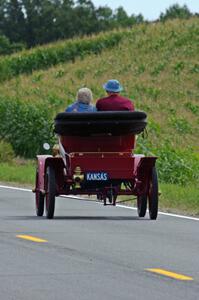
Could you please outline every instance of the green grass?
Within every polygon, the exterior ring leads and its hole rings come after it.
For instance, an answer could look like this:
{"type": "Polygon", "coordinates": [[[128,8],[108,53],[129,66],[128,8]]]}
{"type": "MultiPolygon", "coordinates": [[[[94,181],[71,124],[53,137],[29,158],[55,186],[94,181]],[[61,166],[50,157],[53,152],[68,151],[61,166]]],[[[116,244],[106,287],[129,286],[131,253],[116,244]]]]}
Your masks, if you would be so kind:
{"type": "Polygon", "coordinates": [[[2,182],[18,184],[27,184],[32,186],[33,187],[34,186],[35,178],[35,162],[33,161],[25,161],[21,162],[15,161],[11,163],[1,163],[0,166],[0,181],[2,182]]]}
{"type": "Polygon", "coordinates": [[[198,187],[194,185],[180,186],[169,184],[161,184],[160,187],[161,192],[160,201],[160,209],[162,209],[165,211],[170,212],[183,213],[187,213],[190,215],[199,215],[199,191],[198,187]]]}

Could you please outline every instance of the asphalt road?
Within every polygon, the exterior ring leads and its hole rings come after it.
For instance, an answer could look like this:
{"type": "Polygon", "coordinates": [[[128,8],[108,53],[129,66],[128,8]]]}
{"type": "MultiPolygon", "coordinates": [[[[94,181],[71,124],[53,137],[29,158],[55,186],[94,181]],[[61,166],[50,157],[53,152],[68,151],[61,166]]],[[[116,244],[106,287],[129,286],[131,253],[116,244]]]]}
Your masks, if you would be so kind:
{"type": "Polygon", "coordinates": [[[102,299],[107,300],[146,299],[161,300],[190,299],[199,300],[199,222],[195,220],[190,220],[160,215],[157,221],[151,221],[147,218],[138,220],[136,211],[118,207],[104,207],[98,203],[73,199],[58,198],[56,204],[55,218],[51,220],[36,217],[34,209],[34,196],[31,192],[11,190],[0,188],[0,299],[25,300],[33,299],[64,300],[93,300],[102,299]],[[147,269],[160,269],[155,273],[147,269]],[[43,240],[33,240],[38,237],[43,240]],[[188,276],[188,278],[181,277],[184,275],[188,276]]]}

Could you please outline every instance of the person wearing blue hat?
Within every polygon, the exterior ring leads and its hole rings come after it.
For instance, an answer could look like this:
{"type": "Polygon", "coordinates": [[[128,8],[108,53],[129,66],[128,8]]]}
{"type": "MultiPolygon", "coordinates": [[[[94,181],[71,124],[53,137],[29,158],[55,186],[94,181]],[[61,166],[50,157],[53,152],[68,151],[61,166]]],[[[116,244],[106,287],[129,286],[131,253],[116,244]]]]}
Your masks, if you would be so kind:
{"type": "Polygon", "coordinates": [[[134,105],[132,101],[131,100],[120,95],[120,93],[123,89],[123,88],[118,80],[112,79],[108,81],[103,85],[104,90],[107,92],[108,96],[97,100],[96,105],[97,110],[100,111],[122,111],[126,110],[129,111],[133,111],[134,109],[134,105]]]}

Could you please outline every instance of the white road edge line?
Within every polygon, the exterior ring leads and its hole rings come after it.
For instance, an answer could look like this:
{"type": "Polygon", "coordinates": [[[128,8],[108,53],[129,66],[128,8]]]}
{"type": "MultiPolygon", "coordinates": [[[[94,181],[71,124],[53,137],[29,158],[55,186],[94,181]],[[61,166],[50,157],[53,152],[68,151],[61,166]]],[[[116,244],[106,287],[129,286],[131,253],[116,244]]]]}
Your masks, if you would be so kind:
{"type": "MultiPolygon", "coordinates": [[[[159,210],[158,214],[168,216],[179,218],[184,219],[199,221],[199,218],[187,216],[181,215],[170,213],[160,212],[159,210]]],[[[134,207],[130,207],[122,205],[116,205],[119,207],[129,209],[136,210],[138,209],[134,207]]]]}
{"type": "MultiPolygon", "coordinates": [[[[158,214],[168,216],[177,218],[186,219],[190,220],[199,221],[199,218],[187,216],[175,214],[170,213],[158,212],[158,214]]],[[[9,186],[0,185],[0,188],[8,189],[12,190],[16,190],[28,192],[32,192],[32,190],[30,189],[21,188],[9,186]]],[[[137,210],[137,208],[133,207],[131,207],[123,205],[117,204],[117,207],[122,208],[134,210],[137,210]]],[[[72,195],[70,196],[62,195],[62,197],[68,198],[72,198],[81,199],[81,197],[73,196],[72,195]]]]}
{"type": "Polygon", "coordinates": [[[24,191],[28,192],[32,192],[32,190],[30,189],[21,188],[9,186],[0,185],[0,188],[8,189],[15,190],[24,191]]]}

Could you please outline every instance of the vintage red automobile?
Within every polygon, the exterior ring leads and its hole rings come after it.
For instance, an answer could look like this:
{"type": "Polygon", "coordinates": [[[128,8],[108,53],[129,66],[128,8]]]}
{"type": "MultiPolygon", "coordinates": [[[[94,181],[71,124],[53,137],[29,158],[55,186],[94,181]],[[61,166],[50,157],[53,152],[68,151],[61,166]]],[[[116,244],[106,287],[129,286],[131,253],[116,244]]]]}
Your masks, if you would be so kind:
{"type": "Polygon", "coordinates": [[[150,219],[156,219],[158,212],[158,182],[156,169],[155,165],[157,157],[134,154],[135,142],[135,136],[144,131],[147,123],[145,113],[138,111],[131,112],[127,111],[120,112],[71,113],[60,113],[56,116],[54,130],[58,137],[59,148],[51,155],[37,155],[37,165],[35,193],[36,203],[36,212],[37,216],[43,216],[45,203],[46,216],[49,220],[54,217],[55,201],[56,196],[63,195],[95,195],[97,199],[107,205],[107,204],[116,205],[118,195],[131,195],[137,198],[137,209],[139,217],[144,217],[148,206],[150,219]]]}

